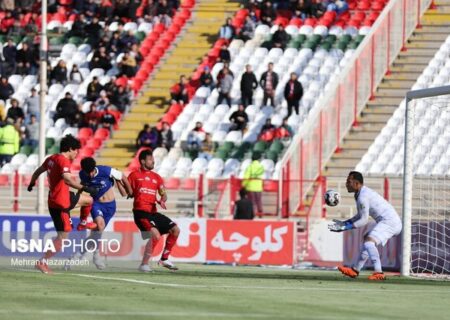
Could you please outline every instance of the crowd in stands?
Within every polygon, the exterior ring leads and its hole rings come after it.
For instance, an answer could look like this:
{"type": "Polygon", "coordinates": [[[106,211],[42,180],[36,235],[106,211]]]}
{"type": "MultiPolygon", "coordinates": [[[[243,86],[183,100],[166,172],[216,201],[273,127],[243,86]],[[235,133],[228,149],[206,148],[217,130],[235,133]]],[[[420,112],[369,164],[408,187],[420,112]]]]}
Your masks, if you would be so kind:
{"type": "Polygon", "coordinates": [[[153,150],[159,147],[165,148],[169,151],[173,147],[174,143],[173,136],[170,126],[167,122],[162,122],[162,124],[154,127],[149,126],[147,123],[139,133],[136,140],[136,146],[138,149],[143,147],[152,149],[153,150]]]}
{"type": "MultiPolygon", "coordinates": [[[[122,113],[129,108],[131,101],[130,79],[134,77],[143,58],[138,45],[153,26],[161,23],[168,25],[180,4],[178,0],[119,0],[115,1],[79,0],[48,0],[48,8],[49,54],[47,75],[48,85],[60,98],[47,116],[55,122],[63,118],[67,126],[78,128],[90,128],[94,131],[101,127],[109,130],[116,127],[122,113]],[[81,44],[84,57],[79,64],[71,60],[71,55],[65,54],[66,44],[72,45],[75,51],[81,44]],[[90,80],[86,92],[82,94],[73,89],[90,80]],[[135,23],[146,25],[146,29],[126,28],[127,23],[135,23]],[[95,70],[101,70],[98,76],[91,76],[95,70]],[[54,57],[59,53],[59,58],[54,57]]],[[[35,86],[38,82],[39,52],[41,20],[40,13],[41,1],[0,1],[0,75],[0,131],[7,125],[14,125],[20,138],[20,145],[36,146],[38,138],[37,122],[40,118],[39,98],[35,86]],[[33,86],[27,97],[15,98],[20,82],[28,76],[33,76],[33,86]],[[14,85],[12,78],[21,80],[14,85]]],[[[172,143],[167,137],[166,131],[162,130],[162,144],[170,147],[172,143]]],[[[5,136],[0,134],[0,142],[4,142],[5,136]]],[[[13,154],[18,152],[15,147],[13,154]]]]}

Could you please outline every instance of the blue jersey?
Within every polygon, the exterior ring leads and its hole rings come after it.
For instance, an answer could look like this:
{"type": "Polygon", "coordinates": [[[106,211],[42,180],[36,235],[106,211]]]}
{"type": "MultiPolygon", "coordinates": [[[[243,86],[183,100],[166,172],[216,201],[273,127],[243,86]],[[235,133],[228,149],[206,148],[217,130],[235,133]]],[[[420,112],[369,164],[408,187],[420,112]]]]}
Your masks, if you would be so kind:
{"type": "Polygon", "coordinates": [[[78,173],[82,184],[87,186],[97,188],[98,192],[94,197],[93,195],[93,200],[96,201],[104,195],[114,184],[112,169],[112,167],[99,165],[95,169],[96,173],[92,178],[82,170],[78,173]]]}

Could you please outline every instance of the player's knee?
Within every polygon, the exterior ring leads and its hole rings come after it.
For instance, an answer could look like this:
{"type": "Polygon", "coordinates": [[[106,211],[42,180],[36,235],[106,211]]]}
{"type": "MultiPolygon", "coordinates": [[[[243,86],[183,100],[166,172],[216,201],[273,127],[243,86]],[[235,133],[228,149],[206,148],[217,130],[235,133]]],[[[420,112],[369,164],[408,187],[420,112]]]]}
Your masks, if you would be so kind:
{"type": "Polygon", "coordinates": [[[156,228],[152,228],[151,232],[151,236],[154,241],[159,241],[159,240],[161,236],[159,232],[156,228]]]}
{"type": "Polygon", "coordinates": [[[96,222],[98,231],[103,231],[105,228],[105,222],[101,219],[100,219],[96,220],[96,222]]]}
{"type": "Polygon", "coordinates": [[[178,236],[180,234],[180,230],[178,226],[173,226],[175,227],[171,228],[169,232],[174,236],[178,236]]]}

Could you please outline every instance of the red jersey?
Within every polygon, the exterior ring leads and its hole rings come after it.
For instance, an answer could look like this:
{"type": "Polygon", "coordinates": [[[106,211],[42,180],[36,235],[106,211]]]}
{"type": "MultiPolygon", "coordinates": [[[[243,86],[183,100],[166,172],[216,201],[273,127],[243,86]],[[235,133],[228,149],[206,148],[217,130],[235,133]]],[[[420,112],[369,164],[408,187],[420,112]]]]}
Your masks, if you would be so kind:
{"type": "Polygon", "coordinates": [[[158,190],[164,187],[162,177],[156,173],[152,171],[139,168],[131,173],[128,177],[128,179],[132,188],[134,198],[133,209],[147,212],[152,213],[156,213],[157,211],[156,205],[158,190]]]}
{"type": "Polygon", "coordinates": [[[71,163],[69,159],[60,154],[54,154],[47,158],[42,165],[47,171],[49,186],[48,204],[49,208],[61,209],[65,209],[70,207],[70,198],[69,187],[64,181],[62,175],[65,173],[70,173],[70,169],[71,163]]]}

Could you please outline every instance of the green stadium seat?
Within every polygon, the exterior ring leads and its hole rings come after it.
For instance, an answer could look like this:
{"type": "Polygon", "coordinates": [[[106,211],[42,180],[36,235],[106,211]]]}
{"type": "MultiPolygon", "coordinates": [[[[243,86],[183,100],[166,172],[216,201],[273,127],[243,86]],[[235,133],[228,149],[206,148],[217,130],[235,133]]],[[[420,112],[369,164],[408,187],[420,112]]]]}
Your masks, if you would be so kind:
{"type": "Polygon", "coordinates": [[[265,154],[265,158],[269,159],[273,161],[275,162],[273,163],[276,163],[278,159],[278,153],[274,152],[275,151],[268,150],[265,154]]]}
{"type": "Polygon", "coordinates": [[[27,156],[31,154],[33,150],[31,146],[27,145],[24,145],[20,147],[19,153],[27,155],[27,156]]]}
{"type": "Polygon", "coordinates": [[[59,153],[60,149],[59,151],[59,146],[55,145],[53,145],[48,151],[47,153],[50,154],[54,154],[59,153]]]}
{"type": "Polygon", "coordinates": [[[281,152],[284,148],[284,146],[282,142],[278,140],[274,140],[270,146],[268,150],[276,152],[277,154],[281,152]]]}
{"type": "Polygon", "coordinates": [[[46,150],[48,150],[55,145],[55,139],[53,138],[49,138],[47,137],[45,141],[46,150]]]}
{"type": "Polygon", "coordinates": [[[267,143],[264,141],[258,141],[254,146],[252,150],[254,151],[252,152],[258,152],[263,153],[267,148],[267,143]]]}
{"type": "Polygon", "coordinates": [[[81,45],[84,41],[85,40],[79,37],[73,36],[74,37],[70,37],[68,43],[74,44],[78,46],[79,45],[81,45]]]}

